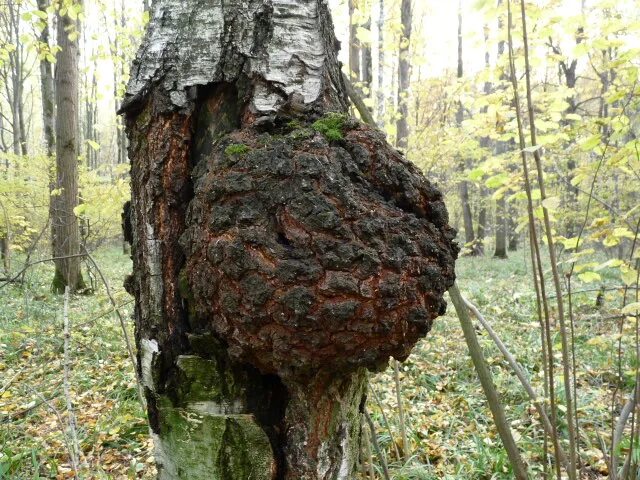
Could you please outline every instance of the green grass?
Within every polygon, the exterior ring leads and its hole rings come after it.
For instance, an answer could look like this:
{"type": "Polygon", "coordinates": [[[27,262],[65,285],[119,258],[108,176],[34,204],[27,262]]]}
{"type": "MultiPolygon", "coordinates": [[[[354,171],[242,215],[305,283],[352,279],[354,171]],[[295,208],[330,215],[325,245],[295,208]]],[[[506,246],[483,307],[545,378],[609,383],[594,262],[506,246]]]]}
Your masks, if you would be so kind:
{"type": "MultiPolygon", "coordinates": [[[[431,334],[419,344],[410,358],[402,367],[402,386],[411,446],[409,462],[395,458],[393,443],[400,444],[393,379],[390,370],[372,378],[372,386],[381,404],[371,394],[368,407],[377,426],[377,435],[395,480],[476,479],[506,480],[513,477],[464,343],[458,322],[451,307],[447,315],[437,321],[431,334]],[[392,424],[390,432],[383,423],[380,406],[392,424]]],[[[11,284],[0,289],[0,389],[14,376],[15,380],[0,398],[0,479],[57,478],[70,469],[62,428],[53,409],[65,412],[62,396],[62,298],[50,293],[52,266],[43,263],[27,272],[24,285],[11,284]]],[[[72,382],[81,446],[86,463],[85,478],[127,478],[152,477],[151,445],[143,412],[138,404],[132,367],[127,356],[120,326],[101,285],[93,296],[73,297],[70,306],[70,317],[73,323],[72,382]]],[[[459,283],[464,295],[476,303],[527,371],[537,390],[542,391],[539,353],[540,341],[529,267],[521,251],[508,260],[462,258],[458,265],[459,283]]],[[[607,443],[610,434],[608,405],[616,369],[611,356],[615,344],[616,320],[607,320],[619,302],[618,292],[607,293],[607,310],[595,310],[595,293],[575,294],[577,353],[580,360],[579,393],[580,417],[584,423],[582,447],[583,461],[595,469],[602,469],[602,459],[598,458],[596,429],[607,443]]],[[[541,478],[543,456],[540,425],[522,389],[486,335],[479,336],[521,448],[535,478],[541,478]]],[[[131,266],[130,259],[115,247],[101,249],[95,255],[127,320],[132,314],[132,301],[121,285],[131,266]]],[[[630,335],[623,338],[626,388],[633,383],[630,335]]],[[[604,276],[605,282],[616,285],[617,278],[604,276]]],[[[557,387],[562,392],[562,380],[558,374],[557,387]]],[[[590,288],[577,282],[576,290],[590,288]]]]}

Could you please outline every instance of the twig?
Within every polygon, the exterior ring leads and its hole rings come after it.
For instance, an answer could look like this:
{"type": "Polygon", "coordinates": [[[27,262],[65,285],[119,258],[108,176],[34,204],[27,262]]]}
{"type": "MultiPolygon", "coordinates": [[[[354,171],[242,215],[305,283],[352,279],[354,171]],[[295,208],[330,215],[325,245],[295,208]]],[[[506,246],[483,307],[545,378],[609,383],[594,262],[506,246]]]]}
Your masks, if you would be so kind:
{"type": "Polygon", "coordinates": [[[373,394],[377,405],[380,410],[385,426],[388,430],[392,445],[393,445],[395,454],[398,461],[401,461],[402,459],[401,455],[396,442],[395,443],[393,432],[389,421],[379,397],[373,385],[370,385],[370,390],[373,394]]]}
{"type": "Polygon", "coordinates": [[[366,456],[366,466],[363,461],[363,476],[368,476],[371,480],[375,479],[375,470],[373,462],[373,457],[371,449],[370,430],[369,428],[363,428],[363,438],[362,443],[364,447],[366,456]]]}
{"type": "Polygon", "coordinates": [[[379,444],[377,438],[375,430],[375,426],[368,412],[365,410],[364,414],[368,424],[371,435],[371,440],[377,455],[379,457],[382,468],[383,474],[385,480],[390,480],[390,477],[386,459],[384,456],[379,444]]]}
{"type": "Polygon", "coordinates": [[[64,328],[64,348],[63,371],[63,382],[69,428],[71,437],[71,460],[74,471],[74,478],[78,480],[78,454],[80,450],[78,440],[76,422],[70,388],[70,354],[71,330],[68,312],[69,296],[69,286],[65,287],[63,314],[64,328]]]}
{"type": "Polygon", "coordinates": [[[140,379],[138,373],[137,364],[131,341],[126,327],[126,323],[117,303],[112,294],[108,283],[100,268],[97,263],[88,251],[85,246],[82,246],[86,256],[93,265],[105,287],[107,295],[118,317],[128,352],[129,357],[134,370],[134,374],[136,379],[138,398],[144,412],[146,409],[146,404],[143,393],[140,379]]]}
{"type": "Polygon", "coordinates": [[[635,408],[637,403],[638,387],[636,386],[632,395],[624,406],[616,423],[612,442],[611,463],[611,478],[613,479],[617,478],[617,473],[619,456],[617,452],[618,447],[622,439],[622,437],[630,415],[635,408]]]}
{"type": "Polygon", "coordinates": [[[77,464],[74,465],[73,452],[71,444],[69,439],[66,433],[65,423],[59,411],[55,408],[51,402],[38,392],[30,387],[26,387],[30,390],[36,395],[45,406],[55,414],[58,423],[60,427],[61,433],[68,452],[72,463],[72,467],[77,474],[77,464]]]}
{"type": "Polygon", "coordinates": [[[80,258],[84,257],[84,254],[74,254],[76,255],[71,255],[59,257],[53,257],[42,260],[32,262],[27,264],[15,275],[0,285],[0,289],[4,288],[7,285],[14,282],[25,272],[31,267],[39,264],[51,262],[59,260],[69,259],[74,258],[80,258]]]}
{"type": "MultiPolygon", "coordinates": [[[[577,441],[576,422],[574,415],[574,401],[578,401],[573,396],[573,384],[575,380],[570,356],[573,346],[570,342],[565,320],[564,301],[562,295],[561,283],[549,210],[544,203],[547,197],[544,173],[541,154],[538,146],[532,83],[531,78],[531,68],[529,54],[529,47],[528,30],[525,0],[520,0],[521,19],[525,66],[526,95],[528,111],[530,140],[537,171],[538,185],[541,194],[544,228],[547,239],[547,244],[551,266],[553,283],[557,296],[556,301],[558,322],[560,327],[564,390],[568,414],[566,416],[569,434],[569,459],[570,467],[567,472],[570,480],[577,480],[577,473],[579,454],[579,445],[577,441]]],[[[510,12],[510,0],[507,4],[510,12]]]]}
{"type": "MultiPolygon", "coordinates": [[[[555,456],[559,457],[560,446],[557,426],[558,412],[555,389],[555,365],[551,332],[550,310],[547,296],[544,273],[536,228],[532,190],[532,185],[526,149],[526,142],[523,121],[521,114],[521,105],[515,63],[511,1],[507,0],[508,20],[508,40],[510,79],[512,84],[515,113],[517,123],[518,137],[524,176],[527,199],[527,209],[530,233],[530,242],[533,276],[536,292],[536,298],[538,309],[538,315],[542,330],[541,334],[543,353],[543,357],[548,363],[545,367],[545,390],[548,394],[550,400],[551,418],[553,431],[552,440],[555,456]]],[[[560,463],[555,461],[556,480],[561,480],[562,476],[560,463]]]]}
{"type": "Polygon", "coordinates": [[[26,366],[24,366],[1,388],[0,389],[0,399],[2,396],[11,386],[24,370],[25,370],[26,366]]]}
{"type": "Polygon", "coordinates": [[[401,385],[399,366],[399,362],[395,359],[393,360],[394,368],[394,378],[396,395],[400,429],[402,441],[402,450],[404,461],[407,462],[410,456],[410,448],[408,443],[408,439],[405,419],[401,385]]]}

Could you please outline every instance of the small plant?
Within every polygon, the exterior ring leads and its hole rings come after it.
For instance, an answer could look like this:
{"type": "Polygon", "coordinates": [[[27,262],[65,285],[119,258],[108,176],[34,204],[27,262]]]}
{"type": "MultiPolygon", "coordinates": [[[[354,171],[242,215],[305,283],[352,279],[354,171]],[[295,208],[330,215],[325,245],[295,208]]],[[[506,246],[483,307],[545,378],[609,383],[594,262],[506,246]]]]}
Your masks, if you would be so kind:
{"type": "Polygon", "coordinates": [[[346,115],[332,112],[326,115],[317,121],[312,125],[313,129],[322,134],[329,140],[332,141],[342,140],[344,138],[343,131],[344,124],[347,119],[346,115]]]}
{"type": "Polygon", "coordinates": [[[226,155],[231,156],[238,155],[242,155],[247,153],[250,151],[250,147],[244,144],[230,144],[225,150],[226,155]]]}

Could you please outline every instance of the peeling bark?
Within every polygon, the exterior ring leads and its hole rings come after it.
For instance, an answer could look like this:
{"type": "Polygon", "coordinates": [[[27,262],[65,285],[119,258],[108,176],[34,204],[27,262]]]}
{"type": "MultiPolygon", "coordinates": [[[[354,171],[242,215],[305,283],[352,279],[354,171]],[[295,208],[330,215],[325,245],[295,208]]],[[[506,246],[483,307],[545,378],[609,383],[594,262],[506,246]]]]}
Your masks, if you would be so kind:
{"type": "Polygon", "coordinates": [[[365,397],[367,369],[381,368],[391,355],[403,359],[444,308],[443,294],[453,282],[456,248],[441,194],[379,134],[346,117],[347,103],[328,6],[323,0],[178,1],[162,0],[154,2],[149,30],[132,69],[132,77],[123,103],[132,165],[132,200],[124,217],[126,236],[132,240],[134,271],[126,286],[136,297],[136,333],[140,374],[144,384],[160,479],[235,479],[352,480],[359,452],[361,411],[365,397]]]}

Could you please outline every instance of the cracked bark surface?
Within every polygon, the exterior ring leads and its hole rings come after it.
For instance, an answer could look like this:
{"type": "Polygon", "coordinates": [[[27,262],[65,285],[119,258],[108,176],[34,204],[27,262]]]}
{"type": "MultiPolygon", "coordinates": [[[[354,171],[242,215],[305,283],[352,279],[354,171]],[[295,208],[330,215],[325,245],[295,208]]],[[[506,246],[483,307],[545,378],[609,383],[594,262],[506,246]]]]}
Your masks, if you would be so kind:
{"type": "Polygon", "coordinates": [[[126,284],[136,299],[136,337],[160,479],[351,479],[357,462],[360,436],[360,414],[366,392],[367,370],[381,369],[392,355],[403,360],[445,307],[442,297],[454,280],[454,263],[457,252],[441,194],[378,133],[346,117],[347,104],[329,10],[324,0],[177,1],[155,1],[149,30],[136,59],[123,107],[129,136],[133,194],[124,228],[133,246],[134,273],[126,284]]]}

